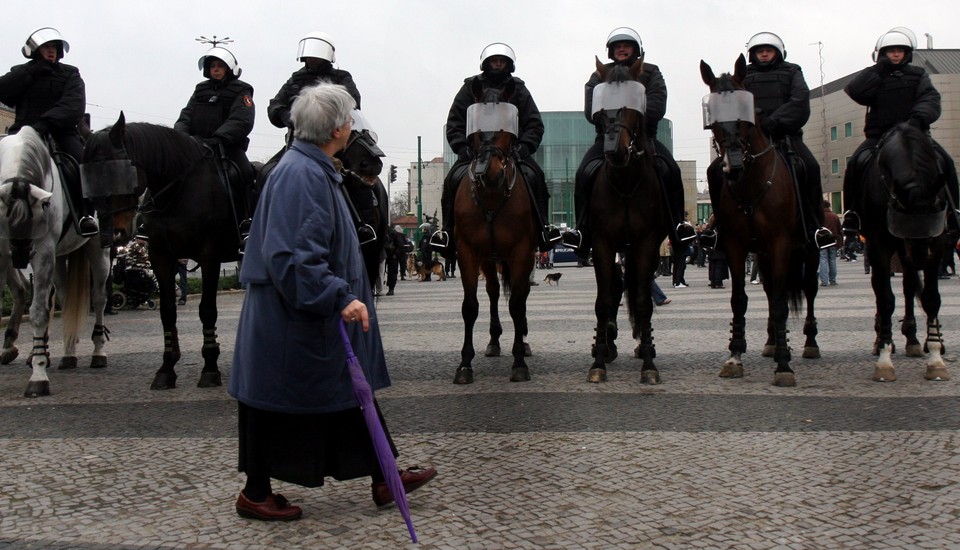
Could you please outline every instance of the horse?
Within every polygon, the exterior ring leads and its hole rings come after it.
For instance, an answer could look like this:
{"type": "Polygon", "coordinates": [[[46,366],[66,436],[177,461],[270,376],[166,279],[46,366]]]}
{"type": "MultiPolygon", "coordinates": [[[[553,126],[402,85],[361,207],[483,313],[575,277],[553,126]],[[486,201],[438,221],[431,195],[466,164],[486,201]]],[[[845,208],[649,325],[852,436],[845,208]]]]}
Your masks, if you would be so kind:
{"type": "Polygon", "coordinates": [[[728,358],[721,367],[720,378],[741,378],[744,374],[742,355],[746,350],[745,317],[748,300],[745,290],[745,258],[749,252],[755,252],[768,305],[767,339],[762,355],[775,359],[774,386],[791,387],[796,385],[796,375],[790,366],[791,354],[788,344],[786,323],[790,312],[797,313],[805,296],[807,308],[803,331],[806,337],[802,356],[807,359],[820,357],[814,308],[818,287],[819,251],[807,245],[799,212],[799,201],[788,162],[761,129],[753,104],[753,96],[742,87],[747,68],[745,58],[740,54],[733,74],[725,73],[717,77],[708,64],[701,60],[700,69],[702,80],[711,90],[704,100],[704,128],[712,131],[715,144],[723,161],[723,183],[715,213],[719,246],[727,253],[731,275],[731,307],[733,316],[728,358]]]}
{"type": "Polygon", "coordinates": [[[202,291],[199,310],[203,334],[202,356],[204,363],[197,387],[215,387],[223,385],[217,362],[220,350],[216,332],[217,313],[217,296],[221,264],[240,260],[240,239],[232,203],[232,192],[222,180],[213,154],[196,139],[165,126],[145,123],[127,123],[122,112],[115,124],[92,135],[85,146],[83,165],[95,185],[115,177],[129,179],[135,171],[136,190],[132,197],[144,193],[139,209],[143,232],[149,237],[149,258],[159,286],[160,315],[164,333],[164,350],[161,364],[150,386],[154,391],[176,388],[177,375],[174,368],[181,356],[176,321],[177,317],[175,287],[176,266],[178,258],[190,258],[198,263],[202,271],[202,291]]]}
{"type": "Polygon", "coordinates": [[[64,352],[58,368],[68,369],[77,367],[76,346],[85,318],[92,305],[96,318],[92,337],[94,348],[90,368],[107,367],[107,358],[104,348],[108,333],[103,318],[107,296],[105,283],[109,272],[109,249],[101,247],[99,240],[80,236],[69,216],[67,192],[49,149],[37,132],[27,125],[17,133],[0,140],[0,235],[6,253],[0,253],[0,269],[14,293],[14,309],[5,337],[2,361],[7,364],[18,354],[13,342],[16,338],[24,306],[16,304],[26,283],[10,271],[25,268],[29,262],[33,272],[33,297],[30,309],[30,320],[33,330],[33,345],[29,361],[33,371],[24,394],[27,398],[50,395],[50,383],[46,372],[49,365],[48,332],[57,289],[61,291],[64,344],[64,352]]]}
{"type": "Polygon", "coordinates": [[[905,312],[900,331],[906,338],[906,356],[922,357],[926,351],[930,353],[926,366],[925,379],[935,381],[949,380],[950,376],[942,356],[945,351],[938,315],[941,303],[938,285],[938,271],[941,258],[950,248],[953,237],[946,229],[947,200],[944,179],[932,141],[922,130],[903,122],[889,130],[880,140],[874,161],[865,169],[861,191],[861,230],[867,241],[867,255],[871,268],[871,283],[876,300],[874,355],[879,355],[872,379],[879,382],[897,380],[891,357],[895,350],[892,335],[891,317],[895,307],[895,298],[891,288],[891,259],[896,254],[903,266],[902,286],[904,296],[905,312]],[[914,313],[914,301],[919,292],[921,306],[927,317],[927,335],[922,349],[916,335],[917,323],[914,313]],[[923,269],[922,285],[918,272],[923,269]]]}
{"type": "MultiPolygon", "coordinates": [[[[354,110],[352,114],[354,122],[349,140],[344,150],[334,155],[343,164],[340,169],[348,196],[348,205],[351,209],[361,242],[361,253],[370,283],[375,292],[381,273],[380,265],[390,221],[388,193],[379,176],[383,167],[382,158],[386,156],[377,144],[378,136],[360,110],[354,110]]],[[[286,146],[269,160],[256,168],[258,182],[264,182],[286,151],[286,146]]]]}
{"type": "Polygon", "coordinates": [[[658,385],[662,380],[654,362],[656,354],[653,342],[651,284],[660,261],[659,249],[669,230],[669,217],[662,207],[664,203],[655,165],[655,151],[645,131],[646,88],[638,81],[643,72],[643,57],[629,66],[607,67],[596,58],[596,69],[601,81],[593,90],[593,116],[603,136],[603,161],[595,177],[591,196],[588,229],[593,236],[593,259],[597,287],[595,340],[592,351],[593,361],[588,373],[588,382],[598,383],[607,381],[606,364],[616,359],[617,317],[618,307],[624,292],[634,339],[640,339],[635,355],[642,359],[641,382],[658,385]],[[623,270],[617,263],[617,253],[623,255],[623,270]]]}
{"type": "Polygon", "coordinates": [[[503,331],[499,317],[498,306],[501,282],[497,275],[498,265],[502,268],[502,286],[505,295],[509,296],[509,312],[514,324],[513,360],[510,380],[514,382],[529,381],[530,375],[525,359],[531,350],[524,340],[527,334],[526,303],[530,290],[530,280],[537,241],[532,211],[533,206],[521,168],[511,152],[517,141],[519,121],[517,107],[507,102],[515,91],[515,85],[511,79],[502,90],[495,88],[484,89],[480,81],[474,78],[471,87],[476,101],[467,111],[467,130],[473,159],[460,179],[455,196],[454,215],[456,250],[464,296],[462,303],[462,316],[464,323],[464,339],[461,351],[461,360],[454,377],[454,384],[469,384],[473,382],[472,360],[474,356],[473,330],[479,311],[477,292],[480,271],[486,276],[485,285],[490,304],[490,340],[485,351],[487,357],[500,355],[499,339],[503,331]]]}

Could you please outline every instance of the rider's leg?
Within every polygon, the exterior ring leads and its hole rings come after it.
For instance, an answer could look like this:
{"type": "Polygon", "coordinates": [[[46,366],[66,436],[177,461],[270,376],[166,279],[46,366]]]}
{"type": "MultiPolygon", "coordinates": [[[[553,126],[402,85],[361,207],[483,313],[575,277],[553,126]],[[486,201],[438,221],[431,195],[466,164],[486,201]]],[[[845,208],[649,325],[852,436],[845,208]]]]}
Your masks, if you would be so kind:
{"type": "Polygon", "coordinates": [[[454,229],[454,219],[453,214],[455,198],[459,180],[453,176],[465,165],[470,161],[458,160],[451,168],[444,179],[441,199],[442,221],[441,229],[437,231],[431,236],[429,243],[431,248],[443,254],[446,253],[454,247],[453,233],[454,229]]]}
{"type": "Polygon", "coordinates": [[[550,194],[542,171],[532,158],[527,158],[520,163],[534,207],[532,212],[535,224],[538,229],[538,244],[540,251],[549,251],[561,238],[560,232],[553,224],[549,223],[549,202],[550,194]]]}
{"type": "Polygon", "coordinates": [[[947,205],[950,212],[948,218],[948,227],[954,231],[960,230],[960,194],[960,189],[958,189],[958,178],[956,168],[953,160],[944,148],[938,142],[933,141],[934,148],[941,157],[941,165],[944,172],[945,184],[949,194],[950,204],[947,205]]]}
{"type": "MultiPolygon", "coordinates": [[[[717,209],[722,190],[724,178],[723,173],[723,160],[718,157],[711,162],[706,171],[709,192],[712,210],[715,213],[717,209]]],[[[714,249],[717,245],[717,229],[718,221],[714,215],[709,218],[713,221],[700,233],[700,245],[706,249],[714,249]]]]}
{"type": "Polygon", "coordinates": [[[834,235],[830,229],[824,227],[823,214],[823,196],[819,165],[809,149],[803,142],[797,139],[792,144],[797,159],[801,164],[798,176],[802,181],[802,185],[800,197],[802,214],[805,218],[809,237],[818,249],[822,249],[837,244],[838,236],[834,235]]]}
{"type": "Polygon", "coordinates": [[[83,154],[83,143],[77,135],[68,135],[58,139],[57,144],[61,152],[65,153],[70,156],[75,164],[69,169],[64,170],[67,181],[65,183],[69,191],[75,215],[77,219],[79,231],[82,236],[91,237],[99,234],[99,227],[96,219],[93,215],[94,210],[89,200],[83,197],[81,182],[79,176],[79,162],[83,154]]]}
{"type": "Polygon", "coordinates": [[[669,236],[678,249],[680,243],[689,241],[696,237],[696,230],[686,219],[686,213],[684,203],[684,192],[681,173],[678,165],[665,145],[656,139],[652,140],[656,150],[658,176],[660,177],[661,188],[665,195],[671,230],[669,236]]]}
{"type": "Polygon", "coordinates": [[[586,153],[576,173],[575,178],[574,206],[576,218],[576,228],[565,232],[562,238],[564,244],[574,249],[577,255],[584,260],[588,258],[591,244],[591,236],[588,230],[589,221],[590,201],[592,193],[594,176],[590,167],[597,165],[602,157],[602,142],[595,142],[586,153]]]}
{"type": "Polygon", "coordinates": [[[842,221],[842,231],[847,234],[855,234],[859,233],[861,226],[859,214],[862,181],[868,161],[873,158],[874,148],[878,140],[874,138],[867,138],[857,149],[851,157],[845,172],[843,187],[843,199],[845,210],[842,221]]]}

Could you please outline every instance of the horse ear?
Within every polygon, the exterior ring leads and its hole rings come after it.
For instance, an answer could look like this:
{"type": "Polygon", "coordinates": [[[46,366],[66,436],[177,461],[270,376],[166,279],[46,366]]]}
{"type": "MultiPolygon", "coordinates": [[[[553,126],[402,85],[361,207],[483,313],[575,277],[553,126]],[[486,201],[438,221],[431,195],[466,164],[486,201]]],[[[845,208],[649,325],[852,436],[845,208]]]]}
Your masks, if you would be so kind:
{"type": "Polygon", "coordinates": [[[705,61],[701,59],[700,64],[700,69],[701,77],[704,83],[708,86],[712,86],[716,79],[716,77],[711,67],[705,61]]]}
{"type": "Polygon", "coordinates": [[[110,129],[109,135],[112,145],[119,147],[121,146],[125,135],[125,116],[122,110],[117,121],[110,129]]]}
{"type": "Polygon", "coordinates": [[[478,77],[474,77],[471,82],[471,90],[474,96],[476,102],[482,101],[484,91],[481,83],[478,77]]]}
{"type": "Polygon", "coordinates": [[[642,55],[632,64],[630,71],[631,76],[634,80],[638,79],[643,72],[644,56],[642,55]]]}
{"type": "Polygon", "coordinates": [[[601,62],[597,56],[595,56],[596,72],[600,77],[601,81],[605,80],[606,74],[606,69],[605,65],[601,62]]]}
{"type": "Polygon", "coordinates": [[[744,55],[741,53],[735,63],[734,80],[739,83],[742,82],[745,77],[746,67],[746,61],[744,55]]]}

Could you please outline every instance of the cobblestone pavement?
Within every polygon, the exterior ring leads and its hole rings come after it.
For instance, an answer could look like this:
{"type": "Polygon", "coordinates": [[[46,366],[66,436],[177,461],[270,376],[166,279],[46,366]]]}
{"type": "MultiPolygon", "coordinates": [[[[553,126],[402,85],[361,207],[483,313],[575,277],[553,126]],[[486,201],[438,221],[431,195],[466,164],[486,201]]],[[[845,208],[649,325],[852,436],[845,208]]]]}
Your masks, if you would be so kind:
{"type": "MultiPolygon", "coordinates": [[[[761,358],[766,310],[761,288],[751,285],[745,379],[718,379],[729,337],[729,290],[709,289],[705,269],[687,268],[688,289],[665,288],[673,303],[655,309],[654,326],[662,385],[645,386],[622,330],[620,358],[611,364],[607,384],[586,383],[593,327],[594,271],[564,266],[560,287],[539,283],[529,298],[531,382],[509,383],[510,357],[475,358],[475,385],[452,385],[462,337],[460,281],[399,283],[396,296],[381,298],[379,309],[394,386],[377,395],[402,454],[400,464],[436,464],[441,476],[411,496],[412,515],[423,548],[960,548],[960,436],[960,388],[957,381],[924,382],[924,360],[896,354],[897,383],[872,383],[873,298],[861,263],[840,263],[839,286],[822,288],[817,305],[822,359],[794,361],[798,387],[774,388],[772,360],[761,358]]],[[[22,358],[0,369],[0,546],[36,548],[179,548],[290,547],[345,548],[411,546],[397,509],[376,510],[366,481],[331,482],[317,490],[279,483],[276,488],[305,509],[303,520],[286,524],[266,524],[239,518],[232,508],[243,477],[236,472],[236,406],[223,389],[197,389],[201,356],[195,296],[180,311],[183,356],[178,389],[160,392],[147,389],[163,350],[158,312],[135,309],[110,318],[109,368],[50,372],[53,396],[40,399],[22,398],[29,374],[22,358]]],[[[943,281],[943,323],[952,370],[960,340],[960,280],[943,281]]],[[[242,294],[220,295],[221,364],[227,379],[242,294]]],[[[482,307],[474,341],[480,350],[486,345],[487,307],[482,307]]],[[[500,300],[505,324],[504,350],[512,343],[512,325],[500,300]]],[[[795,349],[800,345],[801,320],[790,320],[795,349]]],[[[22,331],[21,348],[28,348],[28,330],[22,331]]],[[[89,353],[93,345],[85,339],[79,351],[89,353]]]]}

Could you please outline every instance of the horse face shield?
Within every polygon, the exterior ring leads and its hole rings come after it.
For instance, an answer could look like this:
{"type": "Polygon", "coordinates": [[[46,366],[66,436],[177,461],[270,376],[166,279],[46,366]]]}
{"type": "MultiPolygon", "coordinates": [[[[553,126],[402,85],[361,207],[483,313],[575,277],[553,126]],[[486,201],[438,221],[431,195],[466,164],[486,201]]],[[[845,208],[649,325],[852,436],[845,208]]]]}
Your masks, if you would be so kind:
{"type": "Polygon", "coordinates": [[[724,160],[724,171],[729,173],[743,169],[744,153],[747,146],[745,136],[746,130],[755,123],[756,118],[753,95],[749,92],[744,90],[731,90],[707,94],[702,100],[703,120],[704,128],[712,130],[724,160]]]}
{"type": "Polygon", "coordinates": [[[504,102],[473,103],[467,110],[467,135],[472,138],[477,155],[471,167],[472,179],[487,187],[496,187],[502,184],[506,177],[507,153],[512,143],[516,141],[519,129],[518,109],[515,105],[504,102]]]}
{"type": "Polygon", "coordinates": [[[597,84],[593,89],[591,117],[598,122],[604,133],[604,153],[607,157],[628,162],[632,155],[643,149],[642,144],[635,143],[641,127],[646,105],[645,87],[639,81],[623,81],[597,84]]]}

